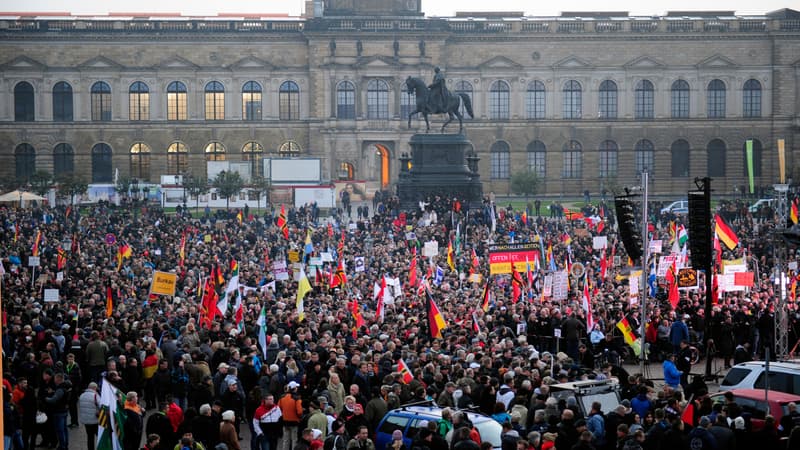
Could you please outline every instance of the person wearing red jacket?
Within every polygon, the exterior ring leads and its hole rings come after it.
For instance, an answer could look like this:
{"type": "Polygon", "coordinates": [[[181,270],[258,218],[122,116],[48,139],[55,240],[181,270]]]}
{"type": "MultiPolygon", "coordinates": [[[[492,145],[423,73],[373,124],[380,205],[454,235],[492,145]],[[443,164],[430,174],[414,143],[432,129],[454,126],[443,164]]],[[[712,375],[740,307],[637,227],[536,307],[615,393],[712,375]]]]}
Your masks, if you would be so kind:
{"type": "Polygon", "coordinates": [[[166,400],[168,404],[166,415],[170,421],[173,427],[173,431],[176,432],[183,421],[184,416],[183,411],[174,401],[171,395],[168,395],[166,400]]]}

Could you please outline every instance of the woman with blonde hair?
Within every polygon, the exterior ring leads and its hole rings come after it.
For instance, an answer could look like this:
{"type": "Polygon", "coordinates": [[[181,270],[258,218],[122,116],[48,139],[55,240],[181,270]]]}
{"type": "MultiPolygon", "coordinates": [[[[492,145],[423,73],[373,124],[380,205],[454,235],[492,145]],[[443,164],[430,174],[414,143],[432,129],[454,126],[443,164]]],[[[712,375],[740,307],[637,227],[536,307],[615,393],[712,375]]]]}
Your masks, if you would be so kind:
{"type": "Polygon", "coordinates": [[[328,393],[337,415],[340,414],[344,407],[344,399],[346,394],[342,383],[341,383],[339,375],[335,371],[331,371],[327,389],[328,393]]]}

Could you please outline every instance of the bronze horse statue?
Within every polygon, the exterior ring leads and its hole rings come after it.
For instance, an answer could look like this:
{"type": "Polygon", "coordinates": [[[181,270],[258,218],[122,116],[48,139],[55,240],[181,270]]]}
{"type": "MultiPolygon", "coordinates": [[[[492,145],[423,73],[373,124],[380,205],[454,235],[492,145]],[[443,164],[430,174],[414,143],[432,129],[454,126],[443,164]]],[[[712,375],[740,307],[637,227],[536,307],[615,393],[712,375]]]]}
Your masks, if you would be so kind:
{"type": "Polygon", "coordinates": [[[409,76],[406,80],[407,93],[416,95],[416,109],[411,112],[408,117],[408,127],[411,128],[411,117],[418,113],[422,114],[426,123],[426,132],[430,132],[430,125],[428,119],[428,114],[448,114],[448,119],[442,126],[441,132],[444,133],[445,128],[454,118],[458,118],[459,122],[459,133],[463,132],[463,117],[459,110],[462,102],[470,118],[474,118],[470,97],[464,93],[453,94],[448,91],[444,103],[445,107],[440,110],[433,110],[430,105],[429,99],[431,92],[424,81],[422,79],[409,76]]]}

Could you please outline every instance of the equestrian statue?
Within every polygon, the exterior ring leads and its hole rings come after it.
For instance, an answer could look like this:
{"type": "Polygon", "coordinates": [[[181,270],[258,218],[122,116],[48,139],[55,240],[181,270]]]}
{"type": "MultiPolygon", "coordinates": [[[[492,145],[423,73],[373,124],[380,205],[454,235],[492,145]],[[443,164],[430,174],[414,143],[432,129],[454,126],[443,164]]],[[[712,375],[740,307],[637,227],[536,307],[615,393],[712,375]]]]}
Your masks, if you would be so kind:
{"type": "Polygon", "coordinates": [[[408,117],[408,127],[411,128],[411,118],[418,113],[422,114],[426,123],[426,132],[430,132],[430,125],[428,119],[428,114],[448,114],[448,119],[443,125],[441,130],[443,134],[446,126],[457,117],[459,121],[459,133],[463,133],[463,117],[460,110],[462,103],[470,118],[474,118],[470,97],[464,93],[452,94],[446,87],[445,78],[438,67],[436,67],[433,82],[429,87],[422,79],[409,76],[406,80],[407,93],[416,95],[416,109],[411,112],[408,117]]]}

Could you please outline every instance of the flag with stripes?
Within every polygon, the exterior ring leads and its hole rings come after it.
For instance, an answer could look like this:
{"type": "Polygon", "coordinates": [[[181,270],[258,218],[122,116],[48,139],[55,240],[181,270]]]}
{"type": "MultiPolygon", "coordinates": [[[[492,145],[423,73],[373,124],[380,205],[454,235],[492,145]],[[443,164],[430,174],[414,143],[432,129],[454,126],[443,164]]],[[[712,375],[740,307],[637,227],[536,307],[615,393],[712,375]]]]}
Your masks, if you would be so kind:
{"type": "Polygon", "coordinates": [[[114,387],[111,383],[104,379],[102,383],[102,387],[100,399],[100,411],[98,417],[98,424],[96,450],[122,450],[123,446],[125,414],[124,411],[124,404],[126,400],[125,394],[114,387]]]}

